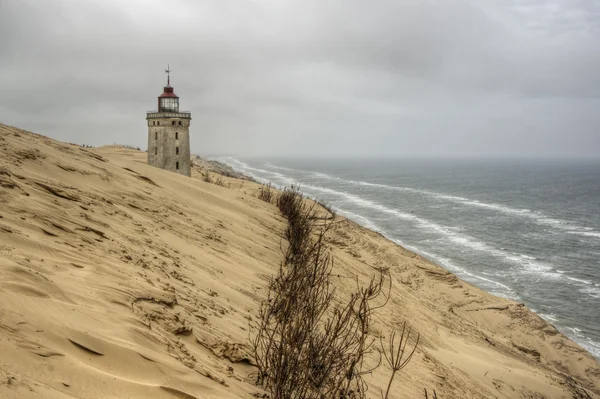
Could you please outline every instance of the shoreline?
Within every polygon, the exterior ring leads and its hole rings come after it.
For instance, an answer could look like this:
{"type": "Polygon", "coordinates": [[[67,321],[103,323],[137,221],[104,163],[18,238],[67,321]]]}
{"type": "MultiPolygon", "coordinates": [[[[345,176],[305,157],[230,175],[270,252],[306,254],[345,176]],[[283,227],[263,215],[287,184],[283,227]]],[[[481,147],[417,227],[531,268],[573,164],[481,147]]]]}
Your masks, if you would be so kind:
{"type": "MultiPolygon", "coordinates": [[[[334,207],[339,214],[364,228],[379,234],[384,238],[394,243],[404,249],[409,250],[427,259],[433,263],[456,275],[463,280],[466,276],[472,280],[484,281],[501,287],[509,291],[513,291],[511,287],[496,281],[471,273],[463,268],[458,266],[450,266],[447,264],[450,260],[442,261],[438,255],[432,254],[427,251],[404,243],[396,238],[386,235],[386,232],[376,226],[365,217],[346,210],[339,209],[334,207]]],[[[591,356],[600,362],[600,349],[594,341],[583,335],[578,336],[579,328],[563,324],[553,316],[539,312],[530,308],[535,313],[551,325],[558,322],[562,333],[566,335],[573,341],[584,348],[591,356]],[[597,350],[591,351],[592,347],[597,350]]],[[[274,188],[281,190],[285,187],[269,180],[243,170],[236,166],[220,160],[212,160],[215,162],[224,165],[249,178],[260,184],[272,184],[274,188]]],[[[474,281],[468,282],[474,285],[492,295],[511,300],[517,303],[526,303],[520,298],[507,296],[500,293],[490,291],[485,287],[481,287],[474,281]]],[[[303,192],[305,196],[313,200],[318,200],[318,197],[307,192],[303,192]]],[[[271,165],[275,168],[285,170],[286,168],[271,165]]],[[[298,186],[302,189],[301,185],[298,186]]]]}

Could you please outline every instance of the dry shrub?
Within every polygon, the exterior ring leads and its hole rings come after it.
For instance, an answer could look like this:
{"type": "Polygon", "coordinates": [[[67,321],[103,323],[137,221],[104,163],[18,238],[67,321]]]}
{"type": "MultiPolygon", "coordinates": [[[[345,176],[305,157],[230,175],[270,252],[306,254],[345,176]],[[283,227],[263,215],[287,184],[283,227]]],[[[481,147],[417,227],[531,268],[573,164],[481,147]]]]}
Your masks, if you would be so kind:
{"type": "MultiPolygon", "coordinates": [[[[277,201],[277,205],[283,216],[287,219],[288,223],[287,227],[284,233],[284,237],[288,242],[288,247],[285,253],[284,264],[294,266],[307,264],[308,258],[316,252],[316,245],[321,246],[322,241],[315,242],[310,238],[315,229],[314,203],[310,203],[304,199],[298,188],[293,186],[290,189],[286,188],[280,195],[277,201]]],[[[324,235],[329,226],[323,226],[322,234],[324,235]]]]}
{"type": "Polygon", "coordinates": [[[274,196],[271,183],[270,183],[266,185],[262,185],[259,189],[258,195],[257,197],[262,200],[269,203],[272,203],[274,196]]]}
{"type": "Polygon", "coordinates": [[[303,207],[304,199],[298,187],[293,186],[290,188],[286,187],[280,195],[277,200],[277,205],[282,215],[288,220],[288,224],[295,224],[295,217],[303,211],[303,207]]]}
{"type": "Polygon", "coordinates": [[[221,175],[217,175],[219,176],[215,179],[212,178],[210,172],[206,171],[202,172],[201,173],[203,182],[211,183],[219,186],[226,187],[226,185],[223,180],[223,176],[221,175]]]}
{"type": "Polygon", "coordinates": [[[212,179],[209,172],[207,171],[203,171],[205,172],[201,172],[202,178],[203,181],[209,183],[213,183],[212,179]]]}
{"type": "Polygon", "coordinates": [[[334,218],[336,217],[336,213],[335,212],[330,204],[322,200],[316,200],[317,203],[322,207],[334,218]]]}
{"type": "MultiPolygon", "coordinates": [[[[305,398],[365,398],[368,387],[362,379],[363,374],[373,371],[366,366],[368,356],[379,352],[374,346],[375,340],[371,333],[372,316],[374,311],[386,304],[391,287],[391,279],[386,279],[383,270],[372,278],[367,286],[359,287],[342,301],[333,286],[332,277],[333,260],[325,242],[325,236],[334,219],[317,217],[315,211],[317,204],[304,198],[296,187],[285,189],[277,199],[277,205],[289,224],[283,236],[289,241],[278,271],[269,281],[267,298],[261,303],[258,320],[252,325],[255,334],[251,340],[256,361],[259,369],[256,382],[270,392],[272,399],[305,398]]],[[[412,354],[405,358],[398,353],[404,353],[409,334],[405,336],[403,331],[398,351],[394,345],[398,345],[393,338],[388,349],[393,354],[385,356],[391,360],[393,380],[396,371],[405,366],[412,354]]]]}
{"type": "Polygon", "coordinates": [[[226,187],[226,186],[223,180],[223,176],[221,175],[219,175],[217,179],[212,182],[217,185],[222,187],[226,187]]]}

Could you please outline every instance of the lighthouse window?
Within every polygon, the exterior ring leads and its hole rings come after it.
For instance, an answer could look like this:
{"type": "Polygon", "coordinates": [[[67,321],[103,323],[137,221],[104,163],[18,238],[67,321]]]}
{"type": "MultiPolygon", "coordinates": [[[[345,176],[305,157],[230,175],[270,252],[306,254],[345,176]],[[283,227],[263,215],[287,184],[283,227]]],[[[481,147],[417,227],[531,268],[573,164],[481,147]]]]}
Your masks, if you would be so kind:
{"type": "Polygon", "coordinates": [[[178,139],[178,132],[175,133],[175,138],[178,139]]]}
{"type": "Polygon", "coordinates": [[[180,120],[178,124],[181,126],[182,124],[182,122],[180,120]]]}
{"type": "Polygon", "coordinates": [[[172,125],[175,125],[175,121],[172,121],[172,125]]]}
{"type": "Polygon", "coordinates": [[[157,147],[155,147],[155,152],[154,150],[156,156],[157,154],[157,147]]]}
{"type": "Polygon", "coordinates": [[[176,169],[179,170],[179,162],[176,162],[176,169]]]}
{"type": "Polygon", "coordinates": [[[179,147],[176,147],[176,155],[179,155],[179,147]]]}
{"type": "Polygon", "coordinates": [[[158,120],[157,125],[160,125],[160,121],[159,122],[158,120]]]}
{"type": "Polygon", "coordinates": [[[155,134],[155,140],[157,140],[158,133],[156,131],[155,134]]]}
{"type": "Polygon", "coordinates": [[[154,122],[153,120],[153,126],[157,125],[156,124],[155,120],[154,122]]]}

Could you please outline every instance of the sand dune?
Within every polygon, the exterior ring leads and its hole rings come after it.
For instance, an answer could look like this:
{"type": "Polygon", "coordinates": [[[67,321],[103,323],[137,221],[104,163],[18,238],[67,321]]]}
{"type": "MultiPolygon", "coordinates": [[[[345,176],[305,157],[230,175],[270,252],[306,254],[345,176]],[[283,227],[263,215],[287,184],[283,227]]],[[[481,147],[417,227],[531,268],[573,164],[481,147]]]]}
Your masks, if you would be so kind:
{"type": "MultiPolygon", "coordinates": [[[[254,384],[252,358],[248,345],[249,325],[265,292],[265,278],[274,273],[281,259],[280,242],[285,223],[275,207],[256,198],[258,184],[224,177],[224,187],[202,181],[198,166],[192,171],[192,179],[145,165],[146,153],[114,146],[88,150],[0,124],[0,398],[232,398],[264,393],[254,384]]],[[[334,256],[340,291],[353,289],[356,275],[363,281],[378,267],[389,268],[393,281],[393,295],[387,306],[377,314],[376,332],[384,333],[405,320],[421,334],[421,343],[414,358],[394,383],[393,398],[423,398],[423,388],[435,389],[441,398],[600,398],[600,364],[589,354],[521,304],[487,294],[423,258],[341,217],[329,237],[334,256]]],[[[388,371],[382,367],[366,379],[371,385],[370,395],[375,399],[387,382],[388,371]]]]}

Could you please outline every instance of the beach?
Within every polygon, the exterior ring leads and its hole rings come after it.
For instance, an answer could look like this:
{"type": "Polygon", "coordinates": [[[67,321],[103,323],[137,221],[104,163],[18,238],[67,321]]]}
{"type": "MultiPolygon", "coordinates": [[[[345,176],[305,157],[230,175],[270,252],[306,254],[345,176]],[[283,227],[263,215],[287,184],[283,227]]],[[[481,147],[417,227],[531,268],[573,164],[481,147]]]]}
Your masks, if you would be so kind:
{"type": "MultiPolygon", "coordinates": [[[[230,398],[264,394],[252,374],[256,372],[249,343],[251,324],[266,293],[266,280],[276,272],[281,262],[282,233],[287,225],[275,206],[257,198],[260,183],[214,174],[203,165],[192,167],[191,179],[146,165],[146,152],[117,146],[84,148],[0,124],[0,398],[230,398]]],[[[385,335],[405,322],[422,336],[414,357],[394,382],[391,397],[423,398],[424,389],[436,391],[439,398],[600,398],[600,364],[590,354],[520,302],[487,293],[414,252],[339,215],[327,238],[335,263],[336,289],[344,293],[367,281],[377,269],[389,270],[393,292],[387,304],[375,314],[374,336],[385,335]]],[[[382,366],[364,377],[370,386],[368,397],[378,397],[387,384],[390,372],[382,366]]]]}

